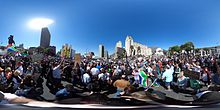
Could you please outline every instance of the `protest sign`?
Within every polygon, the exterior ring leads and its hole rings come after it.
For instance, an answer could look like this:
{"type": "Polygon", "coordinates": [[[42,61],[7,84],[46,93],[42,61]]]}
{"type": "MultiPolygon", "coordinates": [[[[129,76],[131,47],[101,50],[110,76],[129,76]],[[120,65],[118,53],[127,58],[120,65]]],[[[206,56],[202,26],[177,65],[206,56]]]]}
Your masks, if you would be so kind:
{"type": "Polygon", "coordinates": [[[74,55],[75,65],[76,63],[80,64],[81,62],[81,57],[80,53],[77,53],[74,55]]]}

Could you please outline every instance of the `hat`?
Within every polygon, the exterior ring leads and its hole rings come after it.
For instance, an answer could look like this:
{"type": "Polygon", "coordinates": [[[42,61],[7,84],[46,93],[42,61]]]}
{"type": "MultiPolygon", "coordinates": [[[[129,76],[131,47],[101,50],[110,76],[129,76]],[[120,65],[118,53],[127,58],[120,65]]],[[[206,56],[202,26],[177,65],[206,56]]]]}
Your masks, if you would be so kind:
{"type": "Polygon", "coordinates": [[[11,68],[9,67],[8,66],[5,70],[6,72],[11,71],[11,68]]]}
{"type": "Polygon", "coordinates": [[[3,71],[4,69],[3,70],[0,66],[0,71],[3,71]]]}
{"type": "Polygon", "coordinates": [[[169,68],[171,67],[167,64],[166,67],[169,68]]]}
{"type": "Polygon", "coordinates": [[[19,70],[15,70],[14,74],[15,76],[19,76],[20,75],[20,71],[19,70]]]}
{"type": "Polygon", "coordinates": [[[126,78],[126,75],[123,75],[120,77],[125,78],[126,78]]]}

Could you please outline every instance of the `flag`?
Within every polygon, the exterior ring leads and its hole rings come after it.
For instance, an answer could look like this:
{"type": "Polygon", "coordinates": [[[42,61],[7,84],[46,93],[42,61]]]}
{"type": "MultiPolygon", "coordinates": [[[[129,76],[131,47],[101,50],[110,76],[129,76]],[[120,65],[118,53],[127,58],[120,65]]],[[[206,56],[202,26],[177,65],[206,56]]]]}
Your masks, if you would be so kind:
{"type": "Polygon", "coordinates": [[[143,87],[147,87],[148,83],[147,85],[147,80],[148,76],[144,71],[140,71],[139,75],[140,77],[140,83],[143,87]]]}
{"type": "Polygon", "coordinates": [[[15,46],[16,45],[12,45],[10,43],[7,47],[7,51],[10,52],[18,52],[18,51],[15,46]]]}

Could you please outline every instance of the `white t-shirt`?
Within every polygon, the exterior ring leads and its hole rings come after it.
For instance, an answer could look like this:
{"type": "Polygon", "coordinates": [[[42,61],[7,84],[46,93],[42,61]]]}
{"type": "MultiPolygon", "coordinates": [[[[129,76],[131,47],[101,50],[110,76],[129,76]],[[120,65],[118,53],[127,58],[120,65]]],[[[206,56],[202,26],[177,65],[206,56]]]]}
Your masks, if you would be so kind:
{"type": "Polygon", "coordinates": [[[98,75],[100,71],[99,70],[98,68],[93,67],[91,70],[91,72],[93,76],[98,75]]]}
{"type": "Polygon", "coordinates": [[[20,76],[24,75],[23,74],[23,68],[24,67],[20,66],[16,69],[19,71],[20,71],[20,76]]]}
{"type": "Polygon", "coordinates": [[[208,77],[207,73],[202,75],[202,80],[204,81],[208,81],[208,77]]]}
{"type": "Polygon", "coordinates": [[[131,74],[133,74],[135,80],[138,81],[139,79],[139,71],[135,72],[135,71],[131,74]]]}
{"type": "Polygon", "coordinates": [[[83,81],[84,83],[88,83],[92,80],[91,79],[88,73],[84,73],[86,74],[83,74],[83,81]]]}
{"type": "Polygon", "coordinates": [[[98,79],[102,79],[100,80],[104,79],[104,75],[105,74],[101,73],[98,75],[98,79]]]}

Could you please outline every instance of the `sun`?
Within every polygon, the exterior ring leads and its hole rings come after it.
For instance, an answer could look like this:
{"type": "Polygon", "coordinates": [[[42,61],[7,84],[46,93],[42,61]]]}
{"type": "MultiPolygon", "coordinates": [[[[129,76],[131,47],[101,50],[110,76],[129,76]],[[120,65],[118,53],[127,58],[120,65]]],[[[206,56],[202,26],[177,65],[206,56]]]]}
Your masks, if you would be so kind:
{"type": "Polygon", "coordinates": [[[33,19],[28,22],[28,26],[33,29],[37,29],[38,30],[44,27],[48,27],[50,25],[54,23],[54,20],[47,18],[35,18],[33,19]]]}

